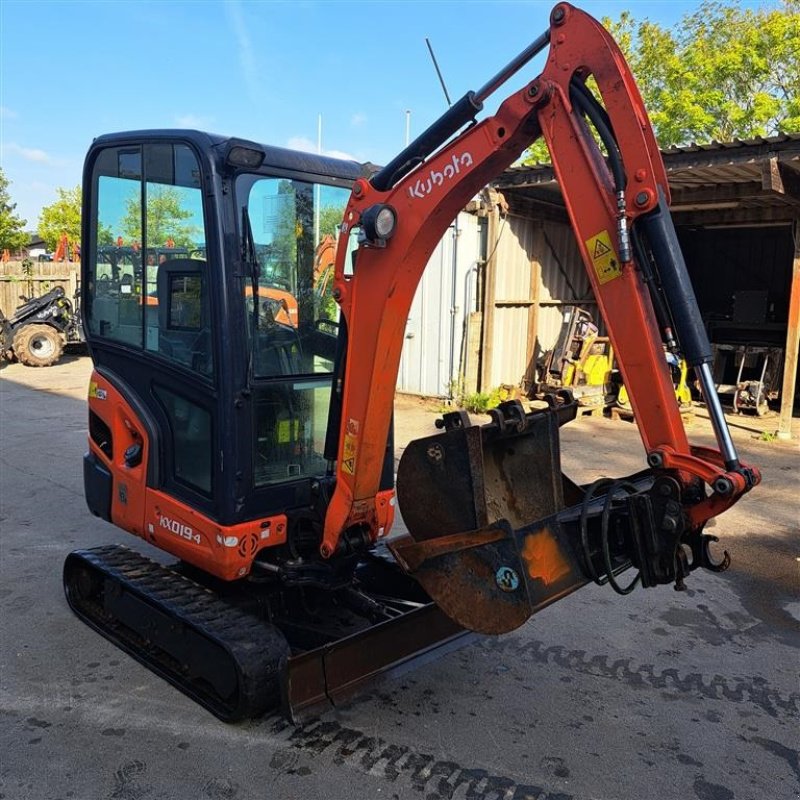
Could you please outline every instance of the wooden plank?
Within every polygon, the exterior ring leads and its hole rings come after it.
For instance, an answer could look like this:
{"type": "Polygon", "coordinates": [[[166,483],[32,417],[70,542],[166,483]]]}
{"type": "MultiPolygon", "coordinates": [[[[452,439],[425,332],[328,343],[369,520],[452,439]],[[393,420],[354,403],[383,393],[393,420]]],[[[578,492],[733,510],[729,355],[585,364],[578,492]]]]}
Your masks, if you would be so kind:
{"type": "Polygon", "coordinates": [[[781,439],[790,439],[792,418],[798,366],[798,354],[800,350],[800,240],[795,239],[795,248],[790,293],[790,299],[783,376],[779,425],[777,435],[781,439]]]}
{"type": "Polygon", "coordinates": [[[538,337],[539,307],[539,298],[542,274],[541,257],[545,247],[542,225],[536,225],[534,230],[531,251],[529,293],[528,334],[526,345],[526,370],[524,378],[526,387],[532,387],[536,382],[536,348],[538,337]]]}
{"type": "Polygon", "coordinates": [[[480,370],[480,381],[479,390],[487,391],[491,380],[494,331],[495,323],[497,271],[497,249],[500,227],[500,203],[503,197],[493,190],[489,190],[489,196],[491,204],[487,219],[488,228],[487,233],[487,251],[488,255],[484,271],[483,319],[482,346],[482,356],[480,370]]]}

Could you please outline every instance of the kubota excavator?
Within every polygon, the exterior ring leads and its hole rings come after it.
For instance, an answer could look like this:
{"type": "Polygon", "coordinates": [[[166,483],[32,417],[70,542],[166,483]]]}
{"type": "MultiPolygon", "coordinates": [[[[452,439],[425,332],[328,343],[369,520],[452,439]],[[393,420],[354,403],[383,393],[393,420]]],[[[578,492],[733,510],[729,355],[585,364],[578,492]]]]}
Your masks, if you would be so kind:
{"type": "Polygon", "coordinates": [[[85,491],[90,511],[179,559],[167,567],[118,545],[73,552],[65,560],[64,581],[69,604],[84,621],[224,720],[235,720],[280,707],[294,717],[318,702],[335,701],[366,678],[472,631],[497,634],[515,629],[539,609],[593,581],[620,591],[683,582],[698,567],[721,571],[730,559],[714,559],[703,526],[759,482],[759,472],[739,461],[708,371],[711,353],[670,217],[668,179],[640,96],[619,48],[598,22],[565,2],[557,4],[547,30],[478,91],[467,94],[384,168],[371,174],[357,164],[189,131],[143,131],[100,136],[88,152],[84,176],[83,312],[94,366],[89,391],[89,451],[84,460],[85,491]],[[396,494],[410,535],[388,538],[394,515],[392,408],[405,325],[416,286],[433,249],[461,208],[541,135],[549,148],[574,232],[629,393],[646,451],[647,467],[633,475],[578,486],[560,472],[558,428],[577,413],[569,392],[554,395],[546,410],[528,411],[517,401],[504,403],[479,427],[458,411],[443,415],[439,434],[409,443],[398,468],[396,494]],[[177,258],[151,267],[141,284],[157,287],[157,303],[142,303],[135,289],[98,274],[99,233],[119,230],[123,209],[140,215],[140,241],[190,235],[204,259],[177,258]],[[713,421],[719,449],[692,446],[682,426],[663,343],[693,366],[713,421]],[[341,314],[333,320],[315,292],[315,249],[339,223],[333,290],[341,314]],[[504,100],[494,115],[474,121],[488,97],[548,45],[544,72],[504,100]],[[285,323],[258,286],[291,270],[298,323],[285,323]],[[171,221],[152,213],[166,195],[181,208],[171,221]]]}

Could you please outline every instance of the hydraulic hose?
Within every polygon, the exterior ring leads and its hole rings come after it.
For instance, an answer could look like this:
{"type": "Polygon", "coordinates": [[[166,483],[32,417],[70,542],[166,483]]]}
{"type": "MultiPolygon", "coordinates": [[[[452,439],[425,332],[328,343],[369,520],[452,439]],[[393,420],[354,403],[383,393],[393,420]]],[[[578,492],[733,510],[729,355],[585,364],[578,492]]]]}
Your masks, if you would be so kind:
{"type": "Polygon", "coordinates": [[[624,192],[627,182],[621,155],[611,123],[607,113],[584,83],[577,78],[573,78],[570,83],[570,100],[588,119],[595,128],[607,151],[609,164],[614,180],[615,189],[617,193],[624,192]]]}

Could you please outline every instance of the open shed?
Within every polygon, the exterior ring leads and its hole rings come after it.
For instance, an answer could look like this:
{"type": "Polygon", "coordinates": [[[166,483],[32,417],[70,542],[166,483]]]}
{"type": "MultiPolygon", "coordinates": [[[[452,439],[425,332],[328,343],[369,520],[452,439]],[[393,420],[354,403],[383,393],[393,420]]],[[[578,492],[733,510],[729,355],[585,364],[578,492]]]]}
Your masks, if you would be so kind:
{"type": "MultiPolygon", "coordinates": [[[[800,318],[800,134],[784,134],[776,137],[673,148],[663,153],[669,179],[675,223],[705,323],[720,363],[715,365],[721,384],[743,363],[748,370],[758,369],[767,350],[780,404],[779,436],[788,437],[797,383],[800,318]]],[[[480,383],[483,388],[517,378],[533,381],[537,359],[556,341],[564,306],[578,304],[591,308],[595,303],[571,230],[559,186],[549,165],[511,168],[493,185],[506,201],[490,205],[482,308],[483,314],[480,383]],[[505,348],[516,330],[534,329],[537,335],[521,339],[527,347],[505,348]]]]}

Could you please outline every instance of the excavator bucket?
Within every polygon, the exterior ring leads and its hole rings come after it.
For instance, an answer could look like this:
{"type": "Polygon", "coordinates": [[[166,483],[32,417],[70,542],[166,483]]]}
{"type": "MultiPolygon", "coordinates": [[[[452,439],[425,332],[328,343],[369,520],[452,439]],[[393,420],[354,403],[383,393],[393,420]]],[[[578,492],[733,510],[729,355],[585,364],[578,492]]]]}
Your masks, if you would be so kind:
{"type": "Polygon", "coordinates": [[[410,535],[391,542],[390,548],[405,571],[414,576],[445,613],[468,630],[493,634],[505,633],[519,627],[537,610],[586,583],[577,552],[564,535],[556,517],[565,507],[565,491],[572,495],[576,489],[561,474],[558,427],[576,416],[576,406],[567,392],[554,397],[546,411],[526,413],[518,401],[501,404],[488,425],[473,426],[464,412],[444,415],[444,432],[409,443],[400,462],[397,479],[398,502],[410,535]]]}

